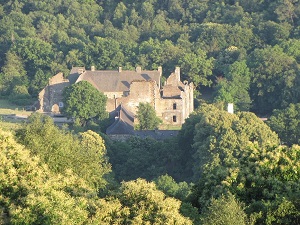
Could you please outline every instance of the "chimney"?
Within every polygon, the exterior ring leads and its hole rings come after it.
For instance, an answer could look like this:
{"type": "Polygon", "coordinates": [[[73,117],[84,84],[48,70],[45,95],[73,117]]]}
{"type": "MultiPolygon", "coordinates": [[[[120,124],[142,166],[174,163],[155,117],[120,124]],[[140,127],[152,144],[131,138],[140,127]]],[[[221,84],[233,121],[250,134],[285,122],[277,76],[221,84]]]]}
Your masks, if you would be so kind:
{"type": "Polygon", "coordinates": [[[122,67],[119,67],[118,72],[122,72],[122,67]]]}
{"type": "Polygon", "coordinates": [[[180,81],[180,67],[176,67],[175,70],[175,74],[178,81],[180,81]]]}
{"type": "Polygon", "coordinates": [[[141,73],[142,70],[140,66],[137,66],[136,68],[136,72],[139,73],[141,73]]]}
{"type": "Polygon", "coordinates": [[[228,103],[228,109],[227,107],[228,113],[234,114],[232,113],[234,113],[233,104],[234,103],[228,103]]]}
{"type": "Polygon", "coordinates": [[[161,76],[162,74],[162,66],[160,66],[159,65],[158,70],[160,73],[161,76]]]}
{"type": "Polygon", "coordinates": [[[95,71],[95,66],[91,66],[91,71],[95,71]]]}
{"type": "Polygon", "coordinates": [[[78,68],[78,74],[80,74],[84,73],[84,68],[78,68]]]}

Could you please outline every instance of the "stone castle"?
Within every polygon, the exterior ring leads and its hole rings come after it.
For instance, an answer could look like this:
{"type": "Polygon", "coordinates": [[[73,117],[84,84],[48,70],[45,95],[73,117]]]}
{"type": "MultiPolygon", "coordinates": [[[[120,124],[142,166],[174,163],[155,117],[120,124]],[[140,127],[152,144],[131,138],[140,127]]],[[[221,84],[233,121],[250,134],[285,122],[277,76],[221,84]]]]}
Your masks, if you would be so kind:
{"type": "MultiPolygon", "coordinates": [[[[120,66],[118,70],[96,70],[95,67],[91,67],[91,70],[87,70],[83,67],[73,67],[67,79],[61,72],[50,79],[48,85],[39,93],[40,111],[45,112],[60,113],[60,109],[64,106],[62,94],[64,88],[70,85],[84,80],[89,82],[98,90],[104,93],[108,98],[106,108],[110,115],[116,117],[118,122],[122,123],[127,120],[126,124],[133,127],[134,117],[137,111],[137,107],[140,102],[146,102],[151,104],[155,110],[158,117],[162,120],[164,124],[181,125],[194,109],[193,84],[186,81],[181,82],[180,77],[180,68],[176,67],[175,72],[171,74],[163,84],[161,84],[162,68],[160,67],[156,70],[144,70],[140,67],[136,67],[135,71],[123,70],[120,66]]],[[[110,129],[112,133],[117,132],[116,129],[110,129]]]]}

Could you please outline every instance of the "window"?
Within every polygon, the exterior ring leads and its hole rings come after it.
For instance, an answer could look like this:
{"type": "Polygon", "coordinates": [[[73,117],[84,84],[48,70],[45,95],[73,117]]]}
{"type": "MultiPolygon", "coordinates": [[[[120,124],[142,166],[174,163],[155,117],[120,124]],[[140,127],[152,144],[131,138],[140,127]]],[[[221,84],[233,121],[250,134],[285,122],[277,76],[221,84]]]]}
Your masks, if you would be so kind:
{"type": "Polygon", "coordinates": [[[177,122],[177,117],[175,116],[173,116],[173,122],[177,122]]]}
{"type": "Polygon", "coordinates": [[[177,108],[177,107],[176,103],[173,103],[173,110],[176,110],[177,108]]]}
{"type": "Polygon", "coordinates": [[[59,104],[58,104],[61,109],[64,105],[63,102],[59,102],[59,104]]]}

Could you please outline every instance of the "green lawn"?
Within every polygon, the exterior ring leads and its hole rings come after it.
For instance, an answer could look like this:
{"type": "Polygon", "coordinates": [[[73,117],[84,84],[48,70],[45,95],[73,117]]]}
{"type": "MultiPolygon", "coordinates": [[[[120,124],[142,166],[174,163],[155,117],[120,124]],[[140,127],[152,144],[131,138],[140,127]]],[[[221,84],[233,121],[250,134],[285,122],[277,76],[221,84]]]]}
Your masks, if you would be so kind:
{"type": "Polygon", "coordinates": [[[25,111],[24,109],[24,106],[18,106],[8,101],[9,100],[0,99],[0,115],[15,114],[22,114],[29,115],[33,112],[29,111],[25,111]]]}
{"type": "Polygon", "coordinates": [[[21,125],[23,122],[23,120],[14,119],[10,118],[6,118],[7,115],[15,114],[20,115],[29,115],[33,112],[29,111],[25,111],[24,108],[25,107],[16,106],[18,105],[13,104],[7,100],[3,99],[0,99],[0,129],[7,131],[13,131],[21,127],[21,125]]]}

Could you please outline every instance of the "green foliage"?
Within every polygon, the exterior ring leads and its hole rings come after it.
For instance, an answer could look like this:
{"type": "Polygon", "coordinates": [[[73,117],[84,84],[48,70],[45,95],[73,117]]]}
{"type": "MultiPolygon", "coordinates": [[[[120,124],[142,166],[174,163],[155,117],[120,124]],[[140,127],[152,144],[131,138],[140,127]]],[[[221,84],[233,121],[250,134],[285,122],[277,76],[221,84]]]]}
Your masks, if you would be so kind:
{"type": "Polygon", "coordinates": [[[150,130],[157,129],[159,124],[163,121],[156,116],[156,113],[154,109],[150,104],[151,103],[141,103],[143,102],[139,103],[138,110],[136,116],[138,120],[138,123],[135,128],[141,130],[150,130]]]}
{"type": "Polygon", "coordinates": [[[64,176],[52,174],[45,164],[41,163],[37,156],[34,157],[30,156],[30,152],[14,141],[12,135],[4,132],[0,131],[0,185],[0,207],[2,212],[1,219],[4,223],[15,224],[82,224],[87,221],[91,214],[88,210],[88,196],[95,196],[95,194],[85,181],[79,178],[70,171],[67,171],[64,176]]]}
{"type": "Polygon", "coordinates": [[[48,72],[48,75],[46,72],[46,74],[40,69],[38,69],[36,73],[35,73],[33,78],[30,84],[30,90],[33,96],[37,95],[39,91],[40,91],[46,86],[48,82],[47,82],[50,77],[48,72]]]}
{"type": "Polygon", "coordinates": [[[271,113],[273,109],[279,109],[285,107],[290,103],[296,102],[299,95],[299,92],[297,88],[299,81],[299,69],[295,59],[285,54],[281,48],[277,46],[273,47],[268,47],[264,49],[257,49],[253,51],[248,60],[248,65],[252,73],[250,90],[254,105],[255,110],[260,113],[271,113]]]}
{"type": "Polygon", "coordinates": [[[126,180],[124,181],[133,180],[139,178],[143,178],[148,180],[152,180],[164,174],[169,174],[177,180],[185,180],[187,177],[185,171],[186,166],[184,164],[185,160],[183,158],[185,152],[180,149],[175,138],[163,141],[157,141],[151,138],[142,139],[137,137],[128,139],[126,142],[108,142],[108,155],[117,180],[119,181],[126,180]]]}
{"type": "MultiPolygon", "coordinates": [[[[146,69],[155,69],[162,64],[165,77],[177,66],[182,67],[182,77],[195,83],[198,91],[202,92],[202,85],[215,85],[214,94],[216,101],[232,101],[241,110],[250,110],[260,114],[269,114],[277,108],[268,123],[279,135],[281,140],[289,145],[298,142],[297,104],[299,100],[299,33],[300,3],[294,0],[274,1],[261,0],[217,1],[177,0],[163,1],[151,0],[136,2],[127,0],[121,2],[96,0],[29,1],[2,1],[0,8],[0,94],[24,102],[30,97],[35,97],[48,81],[49,76],[62,71],[66,72],[73,66],[95,66],[100,69],[116,69],[119,65],[132,70],[137,64],[146,69]],[[246,101],[247,107],[238,104],[246,101]],[[233,46],[238,50],[228,52],[233,46]]],[[[204,107],[190,117],[180,132],[178,142],[174,139],[164,142],[132,140],[126,143],[116,143],[109,151],[118,180],[135,179],[139,176],[151,179],[167,173],[177,180],[191,179],[193,175],[197,184],[193,193],[199,201],[192,203],[202,209],[210,204],[211,197],[226,205],[230,198],[221,197],[229,191],[235,195],[234,202],[244,201],[248,215],[253,212],[258,214],[258,224],[299,224],[299,151],[298,146],[289,147],[277,146],[278,139],[254,114],[244,113],[229,115],[212,107],[204,107]]],[[[6,136],[0,147],[7,146],[10,151],[0,151],[1,158],[0,181],[5,181],[0,186],[0,218],[4,218],[4,223],[21,224],[90,224],[118,224],[130,221],[144,223],[156,221],[159,215],[141,218],[136,215],[135,210],[146,216],[149,211],[126,207],[125,201],[132,201],[124,195],[122,202],[116,198],[96,199],[74,196],[78,192],[93,196],[94,192],[89,191],[95,184],[103,186],[103,176],[108,170],[102,143],[95,134],[88,132],[75,137],[66,131],[58,131],[45,119],[35,128],[27,124],[19,133],[20,142],[32,147],[31,152],[49,164],[50,171],[36,159],[19,152],[21,147],[6,136]],[[85,167],[80,171],[82,162],[91,164],[91,169],[85,167]],[[101,171],[95,172],[97,162],[101,164],[101,171]],[[84,178],[92,177],[88,184],[77,175],[84,178]],[[89,154],[100,161],[88,160],[89,154]],[[60,172],[65,175],[53,175],[53,171],[60,172]],[[98,158],[98,148],[103,150],[98,158]],[[71,167],[74,172],[65,172],[71,167]],[[31,161],[38,162],[30,167],[31,161]],[[79,192],[79,186],[86,188],[79,192]],[[38,176],[32,176],[36,171],[38,176]],[[87,151],[91,146],[92,152],[87,151]]],[[[74,115],[70,112],[70,117],[76,117],[80,124],[94,124],[105,117],[104,108],[89,111],[79,103],[78,107],[88,111],[74,115]]],[[[165,190],[176,194],[172,179],[166,178],[165,190]]],[[[188,202],[180,209],[188,213],[198,216],[188,202]]],[[[120,196],[127,187],[141,193],[135,186],[123,185],[120,196]]],[[[149,187],[142,182],[135,181],[141,186],[149,187]]],[[[147,204],[135,199],[134,203],[147,204]]],[[[76,102],[77,95],[71,102],[76,102]]]]}
{"type": "Polygon", "coordinates": [[[22,85],[23,86],[14,86],[14,87],[11,92],[9,96],[9,99],[12,103],[23,106],[32,104],[32,100],[30,94],[29,96],[28,90],[26,86],[22,85]]]}
{"type": "Polygon", "coordinates": [[[157,190],[154,183],[149,183],[142,179],[138,179],[135,181],[123,182],[121,186],[120,191],[119,199],[122,204],[124,208],[128,210],[126,217],[122,221],[122,223],[137,224],[142,224],[146,223],[153,224],[193,224],[190,220],[182,216],[179,212],[181,202],[173,198],[166,197],[163,192],[157,190]]]}
{"type": "MultiPolygon", "coordinates": [[[[195,133],[193,141],[194,142],[193,147],[196,151],[194,155],[198,163],[195,168],[195,175],[202,177],[201,172],[203,169],[205,164],[209,163],[213,164],[227,157],[234,159],[234,156],[239,154],[240,150],[247,146],[251,142],[257,142],[261,146],[265,146],[271,144],[278,144],[278,138],[276,134],[270,130],[270,128],[266,125],[257,117],[253,113],[243,112],[236,114],[231,114],[225,111],[219,110],[215,107],[211,105],[203,105],[198,112],[200,119],[195,126],[195,133]]],[[[235,165],[235,161],[224,162],[224,167],[235,165]]]]}
{"type": "Polygon", "coordinates": [[[61,130],[54,125],[52,118],[38,114],[33,114],[29,117],[29,121],[25,124],[23,128],[18,131],[18,138],[20,142],[30,149],[33,155],[40,157],[41,161],[47,164],[51,171],[64,174],[69,168],[76,174],[92,186],[96,188],[105,188],[106,182],[103,175],[110,173],[110,166],[107,161],[106,154],[106,150],[102,138],[97,134],[91,131],[83,132],[79,137],[72,135],[68,130],[61,130]]]}
{"type": "MultiPolygon", "coordinates": [[[[41,162],[37,156],[32,156],[31,152],[27,150],[21,145],[15,142],[11,134],[0,131],[0,198],[1,223],[18,224],[129,224],[192,224],[191,220],[182,216],[179,211],[181,203],[179,200],[167,197],[162,192],[157,190],[154,183],[149,183],[141,179],[135,181],[123,182],[119,190],[113,195],[104,199],[98,198],[92,187],[88,185],[84,179],[77,177],[70,169],[61,174],[55,174],[50,171],[47,166],[41,162]]],[[[83,134],[82,140],[83,150],[91,150],[95,148],[99,149],[99,137],[91,132],[86,133],[88,134],[83,134]]],[[[81,168],[85,165],[79,164],[77,166],[81,168]]]]}
{"type": "MultiPolygon", "coordinates": [[[[230,46],[236,46],[242,53],[241,57],[230,62],[239,61],[248,58],[247,64],[252,74],[250,90],[242,89],[239,96],[236,91],[236,85],[231,85],[232,81],[218,82],[217,88],[212,91],[218,96],[218,101],[240,99],[245,102],[247,106],[238,106],[248,111],[250,104],[250,110],[263,114],[269,113],[275,108],[285,107],[291,103],[297,103],[299,95],[296,87],[298,83],[295,79],[299,62],[297,50],[297,40],[299,36],[299,29],[300,7],[297,0],[268,1],[264,0],[216,1],[191,1],[174,0],[168,1],[146,0],[134,3],[130,1],[117,2],[92,0],[88,1],[73,0],[37,3],[32,0],[19,2],[4,1],[0,7],[0,59],[8,59],[0,61],[1,72],[0,81],[0,88],[1,94],[9,95],[14,85],[25,85],[29,90],[30,97],[36,97],[38,93],[48,81],[49,76],[58,72],[67,73],[72,66],[84,66],[88,68],[93,65],[100,69],[115,69],[119,66],[129,69],[139,65],[146,69],[155,69],[159,66],[163,66],[164,76],[168,76],[175,66],[181,66],[183,78],[194,82],[197,88],[196,92],[202,92],[201,85],[215,85],[215,77],[226,76],[222,68],[229,63],[219,58],[230,46]],[[258,52],[268,51],[277,45],[281,46],[290,58],[286,59],[280,52],[271,52],[265,57],[257,57],[258,52]],[[288,63],[295,59],[298,64],[288,63]],[[272,59],[274,64],[268,63],[268,59],[272,59]],[[218,63],[213,64],[214,58],[218,63]],[[16,55],[9,58],[9,54],[16,55]],[[279,66],[285,64],[284,69],[279,66]],[[248,90],[251,94],[249,100],[248,90]],[[278,91],[282,92],[281,97],[278,91]]],[[[240,84],[248,86],[248,80],[244,79],[240,84]]]]}
{"type": "Polygon", "coordinates": [[[233,195],[229,194],[228,196],[221,196],[220,198],[216,199],[212,199],[211,203],[207,210],[202,216],[202,224],[205,225],[242,225],[251,224],[247,222],[247,216],[245,212],[243,211],[243,207],[241,203],[237,201],[233,195]]]}
{"type": "Polygon", "coordinates": [[[275,109],[272,114],[272,116],[268,119],[267,123],[271,128],[273,130],[277,133],[282,143],[290,146],[294,144],[300,144],[300,117],[299,112],[300,108],[300,104],[299,103],[297,104],[290,104],[287,108],[279,110],[280,109],[275,109]]]}
{"type": "MultiPolygon", "coordinates": [[[[299,146],[294,146],[290,148],[282,146],[278,146],[278,138],[261,120],[251,113],[240,113],[233,115],[223,111],[218,110],[212,106],[203,106],[198,113],[200,117],[199,121],[194,127],[195,131],[193,148],[195,149],[195,158],[194,169],[195,175],[198,180],[196,184],[194,193],[197,197],[200,208],[205,211],[211,202],[211,198],[217,198],[230,192],[247,205],[247,211],[248,215],[252,214],[257,218],[260,224],[268,219],[268,213],[274,214],[276,209],[280,206],[281,202],[273,202],[278,197],[287,198],[295,208],[298,204],[296,199],[299,194],[297,188],[299,184],[299,146]]],[[[282,220],[289,219],[296,215],[291,211],[281,217],[282,220]]]]}
{"type": "Polygon", "coordinates": [[[182,70],[186,77],[194,83],[196,87],[200,85],[208,86],[211,84],[211,80],[210,76],[212,75],[213,63],[213,58],[208,59],[206,54],[203,50],[199,49],[194,53],[185,53],[181,59],[180,58],[179,62],[182,67],[182,70]]]}
{"type": "Polygon", "coordinates": [[[27,85],[27,80],[26,73],[22,59],[19,56],[12,52],[7,52],[6,55],[5,65],[2,68],[2,72],[0,75],[0,90],[2,95],[7,95],[11,94],[12,89],[16,86],[27,85]]]}
{"type": "Polygon", "coordinates": [[[85,126],[88,121],[93,120],[98,121],[96,120],[101,120],[107,118],[108,114],[105,110],[107,97],[102,93],[100,92],[87,81],[82,81],[65,88],[63,93],[64,101],[65,105],[63,109],[63,113],[67,115],[70,118],[78,119],[81,126],[85,126]]]}
{"type": "MultiPolygon", "coordinates": [[[[267,225],[276,224],[287,224],[294,225],[299,224],[300,220],[299,204],[299,200],[292,202],[292,201],[285,199],[287,198],[282,198],[273,202],[275,203],[271,203],[271,206],[269,210],[268,210],[266,222],[267,225]]],[[[299,199],[299,195],[295,197],[299,199]]]]}
{"type": "Polygon", "coordinates": [[[234,103],[236,110],[248,111],[250,109],[251,101],[249,94],[250,82],[250,72],[247,66],[245,61],[238,62],[236,61],[226,68],[224,78],[220,78],[217,83],[216,88],[216,92],[215,96],[214,101],[219,102],[234,103]]]}
{"type": "Polygon", "coordinates": [[[163,176],[159,176],[155,181],[157,188],[158,189],[164,192],[167,196],[174,197],[183,201],[187,200],[189,196],[191,193],[191,189],[190,185],[185,182],[181,182],[177,183],[175,181],[171,176],[167,175],[161,175],[163,176]]]}

